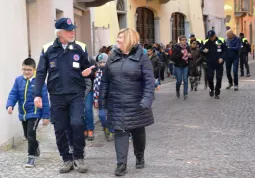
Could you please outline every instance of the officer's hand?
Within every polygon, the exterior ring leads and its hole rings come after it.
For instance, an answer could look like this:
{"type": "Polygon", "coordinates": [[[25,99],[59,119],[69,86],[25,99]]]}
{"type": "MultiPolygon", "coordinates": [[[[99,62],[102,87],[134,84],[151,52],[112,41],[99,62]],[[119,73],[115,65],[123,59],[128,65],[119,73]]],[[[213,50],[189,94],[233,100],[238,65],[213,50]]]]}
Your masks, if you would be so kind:
{"type": "Polygon", "coordinates": [[[191,58],[192,58],[192,54],[190,53],[188,53],[188,57],[191,58]]]}
{"type": "Polygon", "coordinates": [[[208,53],[209,50],[206,48],[202,51],[205,53],[208,53]]]}
{"type": "Polygon", "coordinates": [[[223,59],[221,58],[218,60],[219,62],[220,65],[223,61],[223,59]]]}
{"type": "Polygon", "coordinates": [[[13,110],[12,106],[10,106],[7,108],[8,114],[12,114],[13,110]]]}
{"type": "Polygon", "coordinates": [[[34,101],[34,105],[38,108],[42,108],[42,98],[40,97],[35,97],[34,101]]]}
{"type": "Polygon", "coordinates": [[[97,110],[99,108],[98,103],[99,102],[94,102],[94,106],[97,110]]]}
{"type": "Polygon", "coordinates": [[[50,122],[49,119],[43,119],[43,126],[48,126],[50,122]]]}
{"type": "Polygon", "coordinates": [[[90,75],[92,71],[96,66],[94,65],[86,69],[82,72],[82,76],[86,77],[90,75]]]}

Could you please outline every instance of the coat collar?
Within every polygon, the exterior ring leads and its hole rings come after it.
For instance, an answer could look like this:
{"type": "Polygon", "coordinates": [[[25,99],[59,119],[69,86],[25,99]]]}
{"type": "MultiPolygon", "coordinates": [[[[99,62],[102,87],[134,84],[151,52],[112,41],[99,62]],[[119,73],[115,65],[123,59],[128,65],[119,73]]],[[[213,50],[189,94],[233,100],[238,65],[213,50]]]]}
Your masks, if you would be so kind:
{"type": "Polygon", "coordinates": [[[134,61],[140,61],[140,59],[143,54],[143,48],[138,44],[133,47],[128,55],[123,54],[121,50],[115,46],[113,50],[113,52],[111,62],[115,62],[116,61],[124,58],[125,57],[134,61]]]}

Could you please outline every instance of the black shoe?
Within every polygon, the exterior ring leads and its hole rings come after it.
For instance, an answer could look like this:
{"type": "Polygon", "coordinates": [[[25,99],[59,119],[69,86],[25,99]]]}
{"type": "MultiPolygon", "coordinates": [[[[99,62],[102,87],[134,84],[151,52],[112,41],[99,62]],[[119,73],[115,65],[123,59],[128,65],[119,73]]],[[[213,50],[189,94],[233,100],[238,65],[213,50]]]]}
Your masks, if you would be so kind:
{"type": "Polygon", "coordinates": [[[217,95],[216,94],[215,99],[220,99],[219,95],[217,95]]]}
{"type": "Polygon", "coordinates": [[[177,98],[180,98],[180,91],[176,91],[176,94],[177,98]]]}
{"type": "Polygon", "coordinates": [[[118,164],[116,170],[115,171],[115,175],[118,176],[124,176],[127,172],[126,168],[126,164],[122,163],[120,164],[118,164]]]}
{"type": "Polygon", "coordinates": [[[250,77],[250,74],[247,74],[246,77],[250,77]]]}
{"type": "Polygon", "coordinates": [[[195,88],[194,91],[197,91],[197,88],[195,88]]]}
{"type": "Polygon", "coordinates": [[[73,161],[65,161],[62,166],[59,170],[60,174],[69,173],[71,170],[75,169],[73,167],[73,161]]]}
{"type": "Polygon", "coordinates": [[[143,169],[145,165],[145,162],[143,157],[141,158],[136,158],[136,169],[143,169]]]}
{"type": "Polygon", "coordinates": [[[244,77],[244,74],[241,74],[240,77],[244,77]]]}
{"type": "Polygon", "coordinates": [[[233,84],[229,84],[227,88],[226,86],[226,89],[232,89],[230,88],[234,85],[233,84]]]}
{"type": "Polygon", "coordinates": [[[213,97],[214,95],[214,91],[210,91],[209,93],[210,97],[213,97]]]}

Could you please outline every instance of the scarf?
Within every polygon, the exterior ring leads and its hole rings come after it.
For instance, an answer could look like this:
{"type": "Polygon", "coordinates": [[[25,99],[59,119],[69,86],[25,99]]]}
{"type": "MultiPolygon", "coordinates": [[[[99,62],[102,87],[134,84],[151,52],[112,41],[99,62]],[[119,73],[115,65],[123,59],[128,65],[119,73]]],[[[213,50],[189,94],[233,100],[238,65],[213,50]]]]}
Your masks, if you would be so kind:
{"type": "Polygon", "coordinates": [[[187,64],[188,62],[188,54],[187,45],[184,45],[180,44],[180,47],[183,49],[181,50],[183,54],[182,58],[187,64]]]}

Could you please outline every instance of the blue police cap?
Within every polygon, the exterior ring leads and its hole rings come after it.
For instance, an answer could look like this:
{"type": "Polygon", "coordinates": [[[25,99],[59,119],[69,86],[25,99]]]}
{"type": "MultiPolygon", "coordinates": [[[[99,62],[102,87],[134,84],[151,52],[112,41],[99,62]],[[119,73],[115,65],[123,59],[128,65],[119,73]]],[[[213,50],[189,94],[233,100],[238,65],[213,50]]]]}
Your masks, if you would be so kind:
{"type": "Polygon", "coordinates": [[[76,29],[74,28],[78,28],[74,25],[73,24],[70,18],[60,18],[62,19],[57,20],[55,24],[55,28],[58,29],[62,29],[70,31],[76,29]]]}
{"type": "Polygon", "coordinates": [[[210,32],[209,30],[207,34],[209,38],[211,38],[215,35],[215,31],[214,30],[210,30],[210,32]]]}

